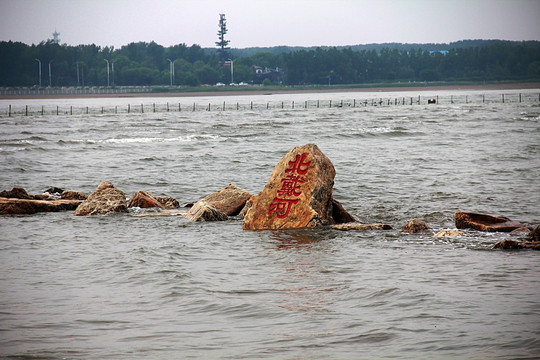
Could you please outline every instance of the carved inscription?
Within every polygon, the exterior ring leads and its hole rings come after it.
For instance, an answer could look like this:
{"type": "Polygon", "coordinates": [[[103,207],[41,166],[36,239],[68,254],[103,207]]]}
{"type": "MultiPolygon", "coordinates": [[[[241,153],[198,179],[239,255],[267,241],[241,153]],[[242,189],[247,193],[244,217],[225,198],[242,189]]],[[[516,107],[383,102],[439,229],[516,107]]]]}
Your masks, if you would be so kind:
{"type": "Polygon", "coordinates": [[[306,182],[304,177],[307,173],[311,164],[311,161],[306,161],[307,153],[297,154],[294,160],[288,162],[289,168],[285,169],[286,176],[281,180],[282,186],[277,192],[277,196],[273,200],[269,207],[268,212],[269,215],[275,213],[278,218],[286,218],[294,204],[298,203],[299,199],[298,198],[302,193],[302,184],[306,182]]]}

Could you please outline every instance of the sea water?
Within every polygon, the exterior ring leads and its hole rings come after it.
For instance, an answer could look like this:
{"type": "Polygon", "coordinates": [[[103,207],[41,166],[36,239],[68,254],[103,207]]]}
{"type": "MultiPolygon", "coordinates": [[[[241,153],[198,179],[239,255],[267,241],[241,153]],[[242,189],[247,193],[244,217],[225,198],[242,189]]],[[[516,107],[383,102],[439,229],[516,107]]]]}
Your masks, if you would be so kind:
{"type": "Polygon", "coordinates": [[[0,101],[0,186],[7,190],[19,185],[36,194],[51,186],[91,193],[103,179],[130,195],[139,190],[175,197],[182,205],[197,200],[232,183],[255,194],[262,190],[277,162],[294,146],[314,142],[330,158],[336,169],[334,197],[363,222],[389,223],[394,230],[343,232],[326,228],[282,231],[243,231],[239,217],[223,222],[190,222],[181,217],[138,217],[135,209],[130,214],[78,217],[69,212],[0,217],[0,356],[21,359],[215,359],[302,359],[443,358],[482,359],[537,358],[540,352],[540,253],[533,251],[502,251],[489,249],[496,241],[520,236],[467,230],[460,237],[434,238],[435,231],[454,227],[455,211],[489,213],[536,225],[540,223],[540,109],[536,90],[522,90],[529,100],[501,102],[500,92],[488,94],[468,91],[422,93],[420,104],[415,93],[360,93],[238,96],[232,97],[36,100],[0,101]],[[434,230],[418,234],[405,234],[399,229],[414,217],[428,222],[434,230]],[[424,97],[438,97],[440,103],[427,105],[424,97]],[[27,117],[20,109],[29,104],[33,110],[27,117]],[[20,112],[8,116],[8,103],[20,112]]]}

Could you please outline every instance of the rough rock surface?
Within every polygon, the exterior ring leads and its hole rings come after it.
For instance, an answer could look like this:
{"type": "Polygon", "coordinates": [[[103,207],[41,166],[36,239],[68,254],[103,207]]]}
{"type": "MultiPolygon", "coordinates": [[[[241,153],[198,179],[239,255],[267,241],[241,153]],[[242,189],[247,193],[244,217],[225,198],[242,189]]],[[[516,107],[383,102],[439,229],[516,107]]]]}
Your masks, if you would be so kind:
{"type": "Polygon", "coordinates": [[[252,195],[247,191],[238,187],[233,184],[229,184],[229,185],[212,194],[205,197],[202,200],[219,211],[229,216],[235,216],[239,214],[252,195]]]}
{"type": "Polygon", "coordinates": [[[523,241],[519,241],[510,239],[505,239],[494,244],[492,248],[493,249],[500,249],[504,250],[517,249],[527,249],[540,250],[540,242],[523,241]]]}
{"type": "Polygon", "coordinates": [[[462,232],[458,230],[444,229],[440,231],[433,235],[433,237],[453,237],[463,235],[463,232],[462,232]]]}
{"type": "Polygon", "coordinates": [[[345,210],[341,203],[334,199],[333,198],[332,207],[332,217],[335,223],[338,224],[355,222],[359,222],[358,221],[355,217],[345,210]]]}
{"type": "Polygon", "coordinates": [[[385,224],[364,224],[356,222],[349,222],[351,223],[347,223],[332,225],[331,228],[333,229],[345,231],[356,230],[360,231],[377,230],[390,230],[393,228],[389,225],[385,224]]]}
{"type": "Polygon", "coordinates": [[[32,195],[31,197],[24,188],[20,187],[14,187],[13,189],[8,191],[6,190],[0,192],[0,197],[5,198],[29,199],[32,199],[32,195]]]}
{"type": "Polygon", "coordinates": [[[127,204],[128,208],[136,207],[143,208],[159,208],[164,209],[165,207],[157,198],[153,196],[149,193],[145,191],[139,191],[134,193],[127,204]]]}
{"type": "Polygon", "coordinates": [[[490,215],[472,213],[456,212],[455,217],[455,224],[458,229],[466,229],[468,228],[488,232],[510,232],[521,227],[531,227],[527,224],[523,224],[509,219],[505,217],[497,217],[490,215]]]}
{"type": "Polygon", "coordinates": [[[279,162],[274,169],[268,182],[260,193],[250,198],[251,207],[247,211],[244,218],[243,229],[248,230],[279,229],[307,228],[324,225],[330,225],[334,223],[332,215],[332,191],[334,183],[335,169],[331,162],[314,143],[301,146],[297,146],[290,150],[279,162]]]}
{"type": "Polygon", "coordinates": [[[167,196],[165,197],[156,197],[157,200],[167,209],[175,209],[179,207],[179,202],[174,198],[167,196]]]}
{"type": "Polygon", "coordinates": [[[80,216],[106,214],[112,212],[127,213],[128,209],[126,203],[126,198],[124,192],[116,188],[109,182],[102,181],[93,193],[76,208],[74,215],[80,216]]]}
{"type": "Polygon", "coordinates": [[[532,242],[540,242],[540,225],[537,225],[528,235],[528,240],[532,242]]]}
{"type": "Polygon", "coordinates": [[[421,220],[416,219],[412,219],[414,220],[409,221],[406,225],[402,227],[401,231],[403,232],[410,233],[416,233],[424,230],[428,230],[432,228],[425,222],[421,220]]]}
{"type": "Polygon", "coordinates": [[[53,201],[45,200],[23,199],[13,198],[0,198],[0,215],[13,214],[34,214],[40,212],[53,212],[74,210],[79,206],[82,201],[78,200],[51,200],[53,201]]]}
{"type": "Polygon", "coordinates": [[[200,200],[191,207],[187,212],[185,216],[187,220],[194,221],[223,221],[228,219],[228,216],[224,213],[218,210],[204,200],[200,200]]]}
{"type": "Polygon", "coordinates": [[[71,200],[85,200],[89,197],[88,196],[80,192],[70,190],[66,190],[61,193],[61,197],[62,199],[71,200]]]}

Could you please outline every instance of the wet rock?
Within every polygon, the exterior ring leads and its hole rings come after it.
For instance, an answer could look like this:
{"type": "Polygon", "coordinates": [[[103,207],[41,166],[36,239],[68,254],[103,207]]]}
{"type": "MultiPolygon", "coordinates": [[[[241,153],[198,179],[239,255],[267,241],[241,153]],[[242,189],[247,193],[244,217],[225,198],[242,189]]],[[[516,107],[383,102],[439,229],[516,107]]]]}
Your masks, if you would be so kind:
{"type": "Polygon", "coordinates": [[[514,240],[509,239],[505,239],[496,243],[492,246],[492,249],[501,249],[505,250],[512,249],[522,249],[523,247],[521,243],[521,242],[514,240]]]}
{"type": "Polygon", "coordinates": [[[127,213],[128,209],[126,203],[126,198],[124,192],[116,188],[109,182],[102,181],[93,193],[77,207],[74,213],[77,216],[81,216],[105,214],[113,212],[122,213],[127,213]]]}
{"type": "Polygon", "coordinates": [[[332,201],[332,217],[335,223],[338,224],[355,222],[359,221],[352,215],[347,211],[345,209],[342,205],[341,203],[334,199],[332,201]]]}
{"type": "Polygon", "coordinates": [[[218,210],[204,200],[200,200],[191,207],[187,212],[185,216],[187,220],[194,221],[223,221],[228,219],[228,216],[224,213],[218,210]]]}
{"type": "Polygon", "coordinates": [[[78,200],[53,200],[53,201],[29,199],[7,198],[0,198],[0,215],[13,214],[34,214],[40,212],[53,212],[74,210],[79,206],[82,201],[78,200]]]}
{"type": "Polygon", "coordinates": [[[128,208],[136,207],[143,208],[160,208],[164,209],[165,207],[157,198],[153,196],[149,193],[145,191],[139,191],[134,193],[127,204],[128,208]]]}
{"type": "Polygon", "coordinates": [[[13,189],[9,191],[5,190],[0,192],[0,197],[5,198],[29,199],[32,199],[32,195],[31,197],[24,188],[20,187],[14,187],[13,189]]]}
{"type": "Polygon", "coordinates": [[[456,212],[455,217],[455,224],[458,229],[466,229],[468,228],[488,232],[510,232],[521,227],[530,227],[530,225],[517,222],[505,217],[497,217],[490,215],[472,213],[456,212]]]}
{"type": "Polygon", "coordinates": [[[60,196],[64,191],[63,189],[56,187],[51,187],[44,191],[44,193],[47,193],[52,195],[56,195],[60,196]]]}
{"type": "Polygon", "coordinates": [[[274,169],[268,182],[259,194],[251,197],[251,207],[247,210],[244,219],[243,230],[282,229],[307,228],[324,225],[330,225],[334,223],[332,215],[333,205],[332,191],[334,183],[335,171],[334,166],[314,143],[293,148],[281,159],[274,169]]]}
{"type": "Polygon", "coordinates": [[[528,240],[532,242],[540,242],[540,225],[538,225],[530,232],[528,236],[528,240]]]}
{"type": "Polygon", "coordinates": [[[462,232],[458,230],[444,229],[440,231],[433,235],[433,237],[453,237],[463,235],[463,232],[462,232]]]}
{"type": "Polygon", "coordinates": [[[401,229],[402,232],[411,233],[416,233],[422,231],[431,229],[431,227],[425,222],[421,220],[415,219],[414,219],[410,221],[401,229]]]}
{"type": "Polygon", "coordinates": [[[219,211],[229,216],[235,216],[239,214],[252,195],[247,191],[238,187],[233,184],[229,184],[229,185],[212,194],[205,197],[202,200],[219,211]]]}
{"type": "Polygon", "coordinates": [[[167,209],[175,209],[179,207],[179,202],[174,198],[166,196],[167,197],[156,197],[157,200],[167,209]]]}
{"type": "Polygon", "coordinates": [[[66,190],[61,193],[61,199],[72,200],[85,200],[89,197],[88,196],[80,192],[70,190],[66,190]]]}
{"type": "Polygon", "coordinates": [[[356,222],[349,222],[351,223],[347,223],[332,225],[331,228],[334,229],[344,231],[356,230],[358,231],[381,230],[390,230],[393,228],[389,225],[385,224],[364,224],[356,222]]]}

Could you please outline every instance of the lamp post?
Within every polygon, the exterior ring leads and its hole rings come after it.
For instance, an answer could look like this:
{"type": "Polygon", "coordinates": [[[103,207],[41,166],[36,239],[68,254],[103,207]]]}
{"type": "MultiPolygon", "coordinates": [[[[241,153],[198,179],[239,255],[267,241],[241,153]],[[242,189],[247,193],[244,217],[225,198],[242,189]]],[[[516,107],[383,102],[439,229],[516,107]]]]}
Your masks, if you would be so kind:
{"type": "Polygon", "coordinates": [[[41,62],[40,60],[36,58],[35,60],[39,63],[39,85],[41,88],[42,84],[42,78],[41,73],[42,75],[41,66],[41,62]]]}
{"type": "Polygon", "coordinates": [[[171,87],[173,85],[175,72],[174,65],[175,59],[174,61],[167,58],[167,59],[170,63],[170,83],[171,87]]]}
{"type": "Polygon", "coordinates": [[[113,88],[115,85],[114,69],[114,62],[116,61],[111,61],[112,74],[112,78],[113,88]]]}
{"type": "Polygon", "coordinates": [[[231,83],[234,84],[234,61],[232,59],[228,59],[229,62],[230,60],[231,66],[231,83]]]}
{"type": "Polygon", "coordinates": [[[52,87],[52,83],[51,68],[51,64],[53,61],[52,59],[51,62],[50,60],[48,64],[49,76],[49,87],[52,87]]]}
{"type": "Polygon", "coordinates": [[[109,61],[106,59],[103,60],[106,61],[107,65],[107,86],[108,88],[110,83],[109,82],[110,77],[109,79],[110,72],[109,74],[109,61]]]}

